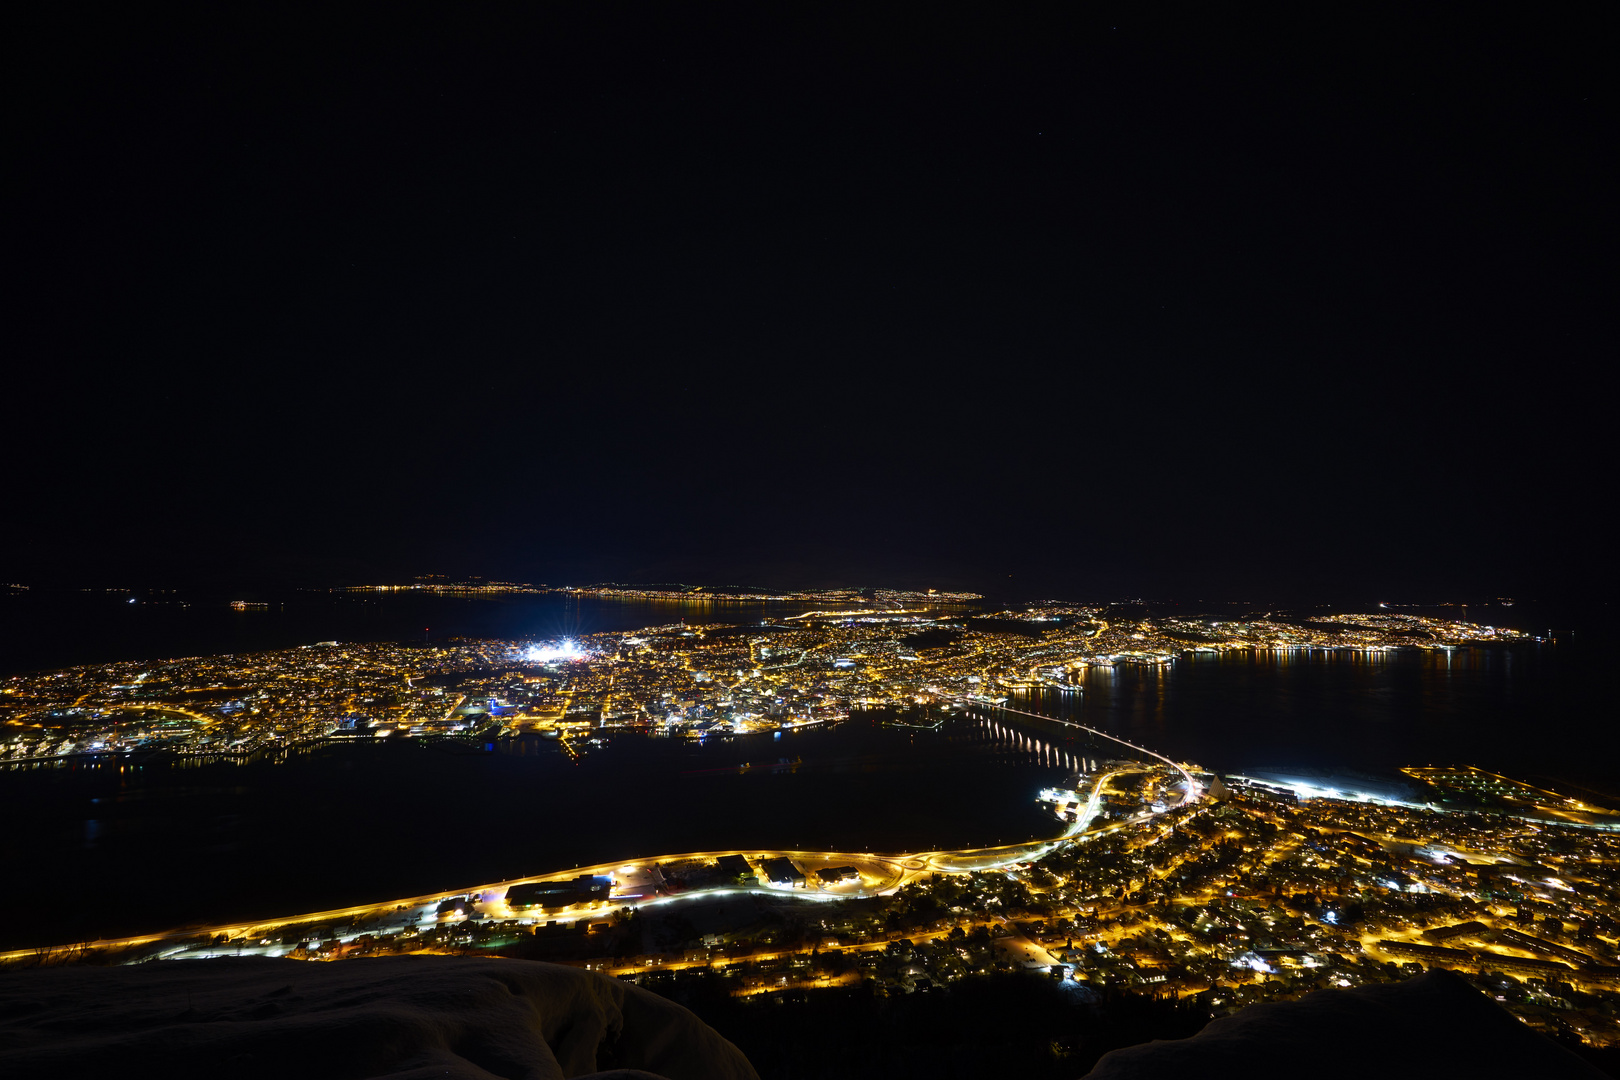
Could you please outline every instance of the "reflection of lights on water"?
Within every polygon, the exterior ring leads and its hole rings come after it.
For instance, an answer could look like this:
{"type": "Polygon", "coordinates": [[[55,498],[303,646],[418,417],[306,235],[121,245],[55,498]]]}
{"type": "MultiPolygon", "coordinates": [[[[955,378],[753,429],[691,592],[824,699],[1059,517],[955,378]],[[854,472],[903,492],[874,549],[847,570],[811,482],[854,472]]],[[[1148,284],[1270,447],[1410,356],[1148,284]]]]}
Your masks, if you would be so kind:
{"type": "Polygon", "coordinates": [[[540,663],[550,663],[580,659],[588,654],[577,642],[570,638],[555,643],[531,646],[523,655],[525,659],[540,663]]]}

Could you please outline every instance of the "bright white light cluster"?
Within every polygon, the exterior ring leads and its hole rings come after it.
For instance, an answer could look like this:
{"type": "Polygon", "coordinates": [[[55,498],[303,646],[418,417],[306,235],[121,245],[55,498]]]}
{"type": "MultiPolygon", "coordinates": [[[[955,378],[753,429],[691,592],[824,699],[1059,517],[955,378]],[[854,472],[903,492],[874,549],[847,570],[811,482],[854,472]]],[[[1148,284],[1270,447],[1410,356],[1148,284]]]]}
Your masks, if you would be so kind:
{"type": "Polygon", "coordinates": [[[559,642],[530,646],[524,654],[524,658],[530,661],[541,663],[552,663],[576,660],[586,656],[587,652],[573,639],[564,639],[559,642]]]}

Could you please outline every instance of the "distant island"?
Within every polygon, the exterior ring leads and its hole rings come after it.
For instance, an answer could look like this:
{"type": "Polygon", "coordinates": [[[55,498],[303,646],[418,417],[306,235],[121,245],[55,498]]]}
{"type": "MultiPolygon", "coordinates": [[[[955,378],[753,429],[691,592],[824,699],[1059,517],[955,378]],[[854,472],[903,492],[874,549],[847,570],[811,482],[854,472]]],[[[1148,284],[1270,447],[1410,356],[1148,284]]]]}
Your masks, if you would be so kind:
{"type": "MultiPolygon", "coordinates": [[[[1120,665],[1162,666],[1199,652],[1440,649],[1535,640],[1522,631],[1394,612],[1227,619],[1117,614],[1106,606],[1049,603],[1018,610],[970,613],[954,607],[969,595],[875,590],[869,603],[804,612],[756,625],[686,622],[553,641],[455,640],[436,643],[330,642],[264,653],[125,661],[13,676],[0,682],[0,763],[160,751],[213,756],[249,755],[336,738],[458,737],[474,742],[536,730],[577,741],[595,730],[631,727],[668,735],[748,734],[839,721],[852,710],[941,697],[993,703],[1022,688],[1082,694],[1086,669],[1120,665]]],[[[829,601],[829,594],[783,594],[782,599],[829,601]]]]}
{"type": "Polygon", "coordinates": [[[965,604],[984,599],[983,594],[934,590],[902,590],[883,588],[851,588],[775,590],[738,586],[709,586],[672,583],[658,584],[603,583],[583,586],[558,586],[477,579],[457,582],[431,579],[402,584],[351,585],[328,588],[328,592],[420,592],[451,595],[482,595],[559,593],[621,599],[688,602],[743,603],[801,602],[858,604],[869,603],[916,602],[942,604],[965,604]]]}

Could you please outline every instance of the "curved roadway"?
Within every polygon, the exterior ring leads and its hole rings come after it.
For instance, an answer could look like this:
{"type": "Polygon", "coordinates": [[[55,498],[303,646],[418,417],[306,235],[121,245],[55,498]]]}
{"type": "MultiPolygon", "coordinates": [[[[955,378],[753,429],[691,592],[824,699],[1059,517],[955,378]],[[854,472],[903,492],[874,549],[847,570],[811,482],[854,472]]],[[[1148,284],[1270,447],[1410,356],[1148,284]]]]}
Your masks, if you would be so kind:
{"type": "MultiPolygon", "coordinates": [[[[620,907],[662,904],[737,891],[818,900],[838,900],[889,893],[929,872],[956,874],[999,869],[1015,863],[1039,859],[1061,845],[1089,834],[1119,828],[1119,822],[1091,831],[1103,788],[1120,769],[1097,775],[1085,808],[1068,828],[1052,839],[977,848],[894,854],[758,849],[689,853],[590,866],[460,889],[294,916],[88,942],[51,949],[32,948],[0,952],[0,962],[25,959],[68,950],[129,948],[169,941],[179,944],[206,938],[260,939],[292,926],[366,918],[419,926],[442,901],[464,896],[489,917],[503,919],[517,917],[505,902],[506,891],[514,885],[571,879],[583,874],[614,877],[621,894],[609,900],[609,909],[567,908],[547,916],[565,919],[589,918],[620,907]],[[791,888],[766,884],[645,898],[623,894],[631,879],[647,876],[643,868],[659,863],[696,859],[712,859],[725,855],[743,855],[756,861],[787,857],[808,877],[821,868],[853,865],[859,872],[858,882],[817,888],[791,888]]],[[[1189,790],[1183,806],[1202,794],[1188,772],[1170,759],[1089,727],[1018,710],[1006,710],[1061,725],[1079,728],[1119,743],[1173,767],[1185,777],[1189,790]]]]}

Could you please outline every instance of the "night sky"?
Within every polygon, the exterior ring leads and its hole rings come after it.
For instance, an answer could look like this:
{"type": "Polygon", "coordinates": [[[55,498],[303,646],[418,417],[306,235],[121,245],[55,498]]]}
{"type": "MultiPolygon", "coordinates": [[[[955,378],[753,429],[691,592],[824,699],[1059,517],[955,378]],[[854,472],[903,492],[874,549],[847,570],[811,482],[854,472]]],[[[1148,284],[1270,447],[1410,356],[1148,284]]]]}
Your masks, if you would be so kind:
{"type": "Polygon", "coordinates": [[[1615,97],[1607,27],[1569,22],[1419,22],[1340,6],[1291,23],[1213,9],[1188,22],[1133,9],[1056,20],[988,6],[965,18],[928,6],[796,17],[708,5],[587,5],[527,17],[278,14],[211,11],[205,23],[45,4],[8,35],[3,582],[400,581],[425,572],[576,584],[594,580],[992,588],[1071,596],[1422,598],[1612,592],[1615,97]]]}

